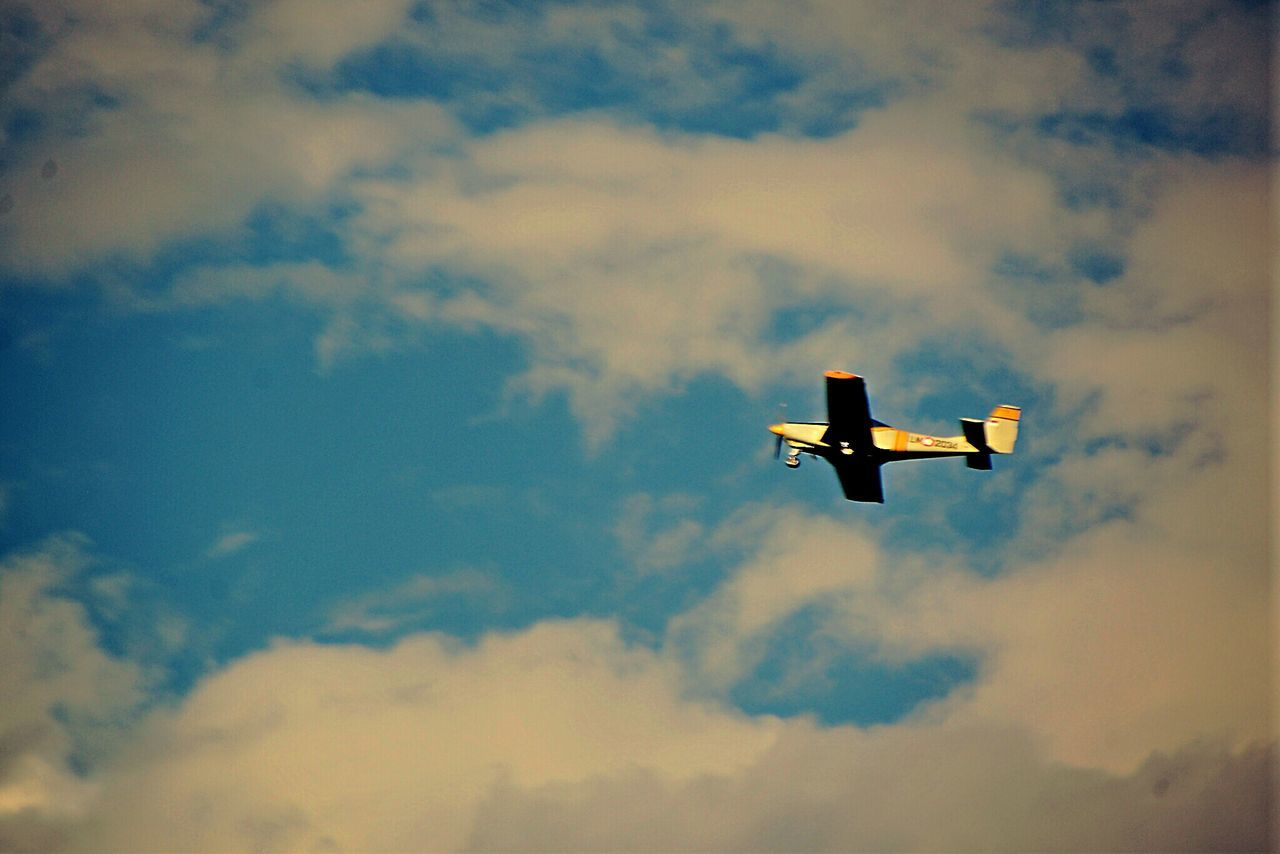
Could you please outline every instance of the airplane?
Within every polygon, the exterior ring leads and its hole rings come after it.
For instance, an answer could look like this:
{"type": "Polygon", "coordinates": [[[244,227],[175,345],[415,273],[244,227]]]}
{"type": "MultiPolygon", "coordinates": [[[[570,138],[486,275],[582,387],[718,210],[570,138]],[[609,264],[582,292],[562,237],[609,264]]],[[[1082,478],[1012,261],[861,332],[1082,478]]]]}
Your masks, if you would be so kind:
{"type": "Polygon", "coordinates": [[[767,428],[776,436],[775,459],[779,457],[784,443],[789,447],[786,465],[793,469],[799,466],[802,453],[827,460],[835,469],[845,496],[850,501],[884,503],[880,468],[884,463],[904,460],[964,456],[969,469],[991,470],[991,454],[1012,454],[1017,439],[1021,408],[1013,405],[997,405],[986,419],[960,418],[962,436],[938,437],[897,429],[871,418],[864,378],[845,371],[833,370],[825,372],[828,422],[791,422],[784,420],[767,428]]]}

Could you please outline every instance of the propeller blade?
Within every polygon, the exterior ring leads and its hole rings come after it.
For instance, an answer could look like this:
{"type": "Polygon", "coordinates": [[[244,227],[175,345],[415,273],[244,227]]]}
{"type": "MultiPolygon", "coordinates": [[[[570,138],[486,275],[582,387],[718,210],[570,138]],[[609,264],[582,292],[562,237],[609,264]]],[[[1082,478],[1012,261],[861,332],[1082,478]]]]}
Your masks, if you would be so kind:
{"type": "MultiPolygon", "coordinates": [[[[783,436],[779,433],[776,439],[774,456],[775,460],[780,459],[783,441],[783,436]]],[[[786,403],[780,403],[778,413],[777,424],[786,424],[786,403]]]]}

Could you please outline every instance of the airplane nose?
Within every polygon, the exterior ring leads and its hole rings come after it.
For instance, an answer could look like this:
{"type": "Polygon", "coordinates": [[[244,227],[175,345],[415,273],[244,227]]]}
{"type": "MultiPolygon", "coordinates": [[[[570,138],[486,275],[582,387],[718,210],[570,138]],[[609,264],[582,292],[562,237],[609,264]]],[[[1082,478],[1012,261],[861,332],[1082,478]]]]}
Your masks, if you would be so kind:
{"type": "Polygon", "coordinates": [[[779,424],[769,425],[768,431],[774,434],[780,436],[784,436],[784,424],[780,423],[779,424]]]}

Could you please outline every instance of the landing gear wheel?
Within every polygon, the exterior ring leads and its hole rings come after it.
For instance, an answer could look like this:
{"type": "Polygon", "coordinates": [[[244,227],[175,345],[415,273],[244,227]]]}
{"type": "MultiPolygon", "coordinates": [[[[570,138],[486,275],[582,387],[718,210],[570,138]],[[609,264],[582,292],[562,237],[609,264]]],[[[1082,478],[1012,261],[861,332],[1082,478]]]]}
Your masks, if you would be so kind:
{"type": "Polygon", "coordinates": [[[785,460],[785,464],[790,468],[794,469],[799,467],[800,461],[798,457],[789,457],[785,460]]]}

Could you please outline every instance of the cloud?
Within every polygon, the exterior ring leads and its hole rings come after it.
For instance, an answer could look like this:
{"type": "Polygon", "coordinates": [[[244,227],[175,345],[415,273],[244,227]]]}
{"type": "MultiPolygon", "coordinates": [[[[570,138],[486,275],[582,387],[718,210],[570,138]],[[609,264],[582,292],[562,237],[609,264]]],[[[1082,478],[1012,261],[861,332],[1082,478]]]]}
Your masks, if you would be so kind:
{"type": "Polygon", "coordinates": [[[243,530],[241,531],[231,531],[220,536],[218,540],[210,546],[206,552],[206,556],[212,558],[224,557],[241,551],[260,539],[260,535],[252,531],[243,530]]]}
{"type": "Polygon", "coordinates": [[[235,235],[247,216],[260,204],[322,205],[343,178],[356,168],[375,168],[450,125],[441,112],[428,104],[385,104],[357,96],[324,102],[299,96],[280,76],[290,62],[314,62],[354,48],[394,27],[403,4],[368,5],[352,27],[324,26],[325,38],[308,37],[316,12],[288,3],[254,5],[229,42],[200,37],[203,27],[212,26],[204,4],[166,4],[151,10],[142,5],[104,13],[96,4],[69,2],[41,12],[50,44],[8,91],[9,101],[39,115],[47,131],[18,148],[12,187],[13,211],[0,222],[7,248],[0,262],[12,274],[55,281],[87,266],[121,258],[142,265],[172,243],[198,237],[235,235]],[[40,180],[35,165],[52,158],[59,166],[56,179],[40,180]]]}
{"type": "Polygon", "coordinates": [[[736,772],[753,762],[774,741],[779,724],[680,699],[673,668],[653,653],[621,643],[612,624],[586,621],[541,624],[516,635],[489,635],[471,649],[432,635],[410,636],[385,653],[361,647],[286,643],[240,661],[205,681],[173,714],[154,717],[137,749],[114,770],[92,819],[83,826],[77,844],[98,850],[124,848],[237,850],[251,847],[450,850],[467,844],[481,799],[500,781],[519,786],[578,782],[626,768],[650,769],[673,781],[736,772]]]}
{"type": "Polygon", "coordinates": [[[832,70],[833,57],[813,54],[799,43],[783,47],[769,39],[744,39],[719,16],[678,4],[566,3],[499,9],[463,4],[436,4],[416,10],[415,21],[386,42],[344,58],[324,82],[339,91],[371,92],[386,98],[434,98],[447,105],[471,131],[480,134],[568,114],[606,110],[629,123],[641,122],[665,129],[747,138],[763,132],[828,135],[851,127],[866,110],[876,108],[894,96],[897,83],[877,70],[847,59],[832,70]]]}
{"type": "MultiPolygon", "coordinates": [[[[1271,523],[1268,472],[1255,463],[1253,425],[1264,423],[1266,406],[1247,370],[1207,384],[1209,399],[1239,418],[1229,425],[1212,415],[1187,414],[1189,427],[1164,437],[1132,431],[1125,422],[1105,425],[1113,440],[1092,451],[1061,430],[1048,433],[1067,442],[1024,495],[1016,538],[972,554],[938,552],[914,542],[904,549],[870,526],[784,507],[757,511],[757,541],[746,560],[708,598],[670,622],[666,642],[688,658],[692,684],[721,694],[748,679],[797,615],[809,614],[826,649],[869,650],[876,661],[906,665],[935,655],[957,655],[978,661],[977,677],[939,703],[916,713],[939,724],[1011,727],[1030,734],[1048,757],[1067,764],[1129,774],[1155,750],[1171,752],[1198,738],[1219,739],[1233,746],[1268,737],[1272,730],[1268,529],[1271,523]]],[[[1148,377],[1148,388],[1160,405],[1180,394],[1184,376],[1148,377]]],[[[1243,361],[1247,342],[1226,349],[1243,361]]]]}
{"type": "Polygon", "coordinates": [[[1036,732],[1010,724],[908,722],[868,729],[818,726],[809,719],[756,718],[683,695],[681,668],[660,653],[625,643],[612,622],[574,620],[542,623],[517,633],[487,636],[470,648],[436,635],[410,635],[386,650],[285,641],[238,661],[203,681],[177,708],[151,716],[133,747],[113,764],[90,813],[69,829],[72,850],[318,848],[457,850],[462,848],[824,850],[974,849],[991,850],[1166,850],[1180,846],[1265,848],[1270,749],[1260,743],[1233,749],[1219,742],[1196,741],[1150,756],[1129,773],[1059,764],[1042,753],[1036,732]]]}
{"type": "MultiPolygon", "coordinates": [[[[786,618],[815,603],[826,603],[834,595],[850,595],[874,583],[882,560],[874,540],[864,532],[826,517],[808,517],[805,513],[768,508],[760,512],[769,531],[758,551],[706,600],[671,621],[668,632],[672,645],[690,653],[692,680],[717,692],[726,692],[758,663],[772,634],[786,618]]],[[[734,527],[744,524],[743,520],[734,520],[734,527]]]]}
{"type": "Polygon", "coordinates": [[[663,391],[695,375],[718,373],[751,390],[766,380],[848,361],[887,372],[894,356],[929,323],[1018,323],[1002,306],[988,304],[981,282],[1000,254],[1018,247],[1054,253],[1071,224],[1055,205],[1052,185],[1042,174],[985,154],[973,128],[901,106],[868,119],[854,132],[828,140],[759,139],[749,143],[662,135],[599,121],[567,120],[492,135],[469,146],[467,159],[453,164],[425,163],[410,181],[369,181],[355,189],[363,210],[352,222],[357,246],[367,246],[407,284],[393,302],[411,319],[428,322],[475,323],[520,336],[530,344],[535,364],[517,383],[534,392],[565,389],[593,439],[606,435],[637,393],[663,391]],[[775,312],[809,306],[823,321],[796,340],[769,342],[775,312]],[[460,280],[484,283],[444,297],[408,284],[441,264],[460,280]],[[858,323],[859,310],[874,309],[883,323],[858,323]],[[993,194],[1004,200],[998,209],[987,204],[993,194]]]}
{"type": "Polygon", "coordinates": [[[232,35],[239,43],[248,61],[275,71],[283,62],[296,61],[316,68],[327,68],[354,50],[379,41],[398,31],[403,26],[412,6],[411,0],[377,0],[363,4],[357,9],[336,0],[323,0],[319,3],[302,0],[276,0],[251,10],[245,21],[232,28],[232,35]]]}
{"type": "Polygon", "coordinates": [[[32,551],[9,555],[0,565],[0,705],[0,842],[23,848],[59,838],[58,823],[82,815],[93,801],[97,785],[82,774],[82,770],[96,768],[111,750],[146,697],[144,673],[138,665],[105,653],[83,605],[58,593],[58,589],[88,565],[83,539],[71,536],[51,539],[32,551]]]}
{"type": "MultiPolygon", "coordinates": [[[[590,116],[542,122],[489,135],[467,146],[462,160],[420,162],[407,183],[374,180],[356,188],[364,210],[353,221],[357,244],[376,248],[412,282],[412,271],[445,267],[461,281],[484,284],[443,298],[411,286],[392,299],[413,320],[484,325],[523,337],[534,352],[534,367],[517,382],[534,391],[565,388],[593,440],[605,437],[636,392],[661,392],[703,372],[725,376],[746,389],[841,362],[889,377],[903,348],[941,330],[976,330],[1046,379],[1115,357],[1101,355],[1132,340],[1117,328],[1158,330],[1204,308],[1205,286],[1225,274],[1253,289],[1259,281],[1262,165],[1232,158],[1213,162],[1186,156],[1131,162],[1086,145],[1064,150],[1049,139],[1013,137],[974,116],[999,107],[1028,117],[1076,91],[1066,82],[1089,76],[1082,56],[1055,48],[1016,51],[988,45],[975,35],[977,44],[929,67],[938,84],[863,115],[855,129],[825,139],[759,135],[749,141],[654,131],[590,116]],[[1077,172],[1113,172],[1116,203],[1108,207],[1073,202],[1077,172]],[[1079,263],[1088,247],[1098,247],[1125,275],[1101,289],[1079,263]],[[1033,279],[992,283],[1009,258],[1024,258],[1057,276],[1051,287],[1033,279]],[[778,314],[806,307],[822,320],[801,334],[781,341],[772,338],[778,314]],[[1032,77],[1014,88],[1027,102],[1002,103],[990,77],[1012,69],[1032,77]],[[1068,56],[1077,66],[1073,75],[1048,72],[1068,56]],[[1215,213],[1211,223],[1200,218],[1202,201],[1215,213]]],[[[1132,373],[1166,350],[1155,340],[1135,342],[1143,352],[1132,373]]],[[[837,34],[866,32],[852,25],[830,29],[837,34]]],[[[1151,396],[1134,384],[1135,401],[1151,396]]],[[[1188,347],[1188,361],[1204,348],[1188,347]]]]}
{"type": "Polygon", "coordinates": [[[1227,160],[1212,167],[1184,164],[1132,235],[1124,272],[1106,285],[1088,287],[1084,322],[1023,342],[1021,356],[1032,372],[1053,382],[1057,401],[1053,411],[1034,416],[1036,429],[1052,434],[1057,458],[1046,462],[1022,509],[1028,531],[1055,538],[1117,513],[1131,515],[1143,501],[1168,508],[1171,529],[1205,532],[1230,551],[1264,542],[1269,500],[1265,469],[1250,463],[1259,425],[1266,424],[1268,400],[1258,391],[1270,385],[1269,366],[1257,358],[1269,336],[1269,265],[1264,215],[1267,184],[1262,168],[1227,160]],[[1213,518],[1216,528],[1206,528],[1204,518],[1213,518]]]}
{"type": "MultiPolygon", "coordinates": [[[[945,713],[949,721],[1014,721],[1037,735],[1050,756],[1073,765],[1129,772],[1154,750],[1173,750],[1197,738],[1225,739],[1234,744],[1268,736],[1271,731],[1266,570],[1253,558],[1236,564],[1229,556],[1192,549],[1168,531],[1164,545],[1155,547],[1132,531],[1114,530],[1097,535],[1057,558],[984,583],[961,577],[919,590],[922,599],[886,619],[897,623],[882,641],[912,650],[935,645],[985,649],[982,678],[945,713]]],[[[878,618],[851,602],[850,616],[873,622],[878,618]]]]}
{"type": "MultiPolygon", "coordinates": [[[[549,621],[466,644],[442,634],[410,634],[386,649],[285,640],[210,672],[187,697],[130,728],[124,748],[101,752],[89,775],[70,768],[60,718],[35,711],[13,719],[11,742],[26,745],[10,777],[4,834],[29,848],[238,850],[252,848],[728,848],[1070,850],[1265,847],[1272,761],[1266,517],[1264,480],[1240,477],[1248,464],[1230,432],[1220,461],[1198,465],[1194,441],[1152,462],[1143,451],[1100,455],[1086,464],[1142,473],[1159,483],[1128,514],[1074,535],[1036,558],[1016,553],[1002,574],[985,578],[959,556],[890,550],[873,527],[790,508],[747,509],[704,538],[715,548],[730,542],[744,557],[710,596],[673,620],[656,649],[623,640],[623,627],[611,621],[549,621]],[[726,703],[795,617],[809,609],[829,647],[866,650],[888,669],[939,654],[963,654],[978,662],[974,675],[904,719],[864,728],[745,714],[726,703]],[[24,734],[23,721],[54,728],[49,738],[24,734]]],[[[3,602],[21,611],[56,615],[50,635],[86,665],[69,684],[34,675],[18,697],[79,697],[95,713],[136,708],[137,671],[98,650],[77,606],[48,595],[49,558],[7,562],[3,602]]],[[[380,632],[410,625],[400,618],[484,585],[467,573],[441,578],[418,577],[335,610],[333,622],[380,632]]],[[[681,513],[682,501],[637,498],[626,504],[621,533],[681,513]]],[[[74,548],[51,564],[73,567],[74,548]]],[[[14,645],[19,661],[40,646],[14,645]]],[[[116,607],[119,584],[103,582],[116,607]]]]}
{"type": "MultiPolygon", "coordinates": [[[[671,621],[667,642],[688,654],[695,683],[725,689],[750,676],[795,614],[810,613],[828,647],[871,650],[881,661],[907,663],[938,654],[972,657],[980,663],[976,680],[917,713],[941,724],[1010,727],[1030,734],[1047,757],[1070,765],[1130,774],[1155,751],[1173,752],[1201,737],[1239,746],[1272,733],[1268,534],[1273,515],[1267,468],[1256,464],[1257,429],[1268,417],[1267,366],[1257,359],[1267,337],[1265,241],[1257,219],[1266,186],[1255,167],[1230,162],[1188,171],[1157,200],[1148,219],[1135,231],[1124,274],[1090,295],[1087,323],[1011,341],[1037,374],[1055,382],[1061,399],[1052,409],[1030,411],[1026,434],[1047,456],[1022,457],[1034,476],[1024,491],[989,499],[1017,502],[1003,544],[972,553],[936,553],[915,541],[903,548],[872,528],[789,509],[763,511],[755,529],[763,538],[745,562],[705,601],[671,621]],[[1200,210],[1216,210],[1212,223],[1198,223],[1200,210]],[[1180,264],[1183,247],[1196,257],[1180,264]]],[[[928,526],[948,524],[946,499],[933,501],[928,526]]]]}
{"type": "Polygon", "coordinates": [[[696,497],[685,495],[670,495],[655,499],[652,495],[642,493],[631,496],[623,502],[614,533],[622,550],[632,557],[640,572],[648,573],[668,571],[697,557],[704,546],[706,532],[703,525],[691,517],[698,504],[696,497]]]}
{"type": "MultiPolygon", "coordinates": [[[[133,260],[101,283],[133,308],[181,310],[212,302],[286,295],[329,315],[314,345],[322,368],[352,352],[386,350],[437,324],[514,334],[529,346],[531,367],[512,384],[534,397],[565,390],[592,443],[602,442],[645,394],[668,393],[693,377],[716,373],[749,390],[841,363],[893,379],[897,354],[939,329],[977,331],[1050,377],[1066,353],[1088,365],[1119,316],[1140,317],[1154,290],[1126,263],[1126,281],[1102,296],[1069,279],[1049,288],[1028,279],[991,283],[1009,258],[1064,272],[1092,245],[1120,264],[1164,245],[1168,272],[1178,268],[1183,251],[1168,251],[1167,229],[1141,227],[1154,194],[1171,180],[1206,184],[1182,220],[1188,256],[1215,258],[1241,236],[1194,230],[1196,200],[1232,207],[1226,190],[1252,182],[1251,170],[1194,157],[1148,156],[1046,134],[1041,118],[1062,114],[1118,115],[1148,101],[1183,117],[1203,104],[1253,114],[1264,47],[1248,39],[1247,61],[1228,61],[1217,46],[1248,32],[1251,12],[1214,3],[1181,7],[1169,18],[1134,5],[1048,14],[995,5],[962,5],[906,17],[892,5],[812,2],[799,13],[760,3],[714,4],[693,12],[624,6],[483,15],[462,7],[376,3],[358,14],[279,1],[216,15],[198,3],[125,18],[70,4],[43,15],[46,44],[13,84],[15,104],[65,103],[74,134],[55,121],[11,171],[17,215],[3,219],[10,270],[54,280],[108,258],[133,260]],[[670,90],[689,101],[675,112],[701,112],[711,92],[739,91],[771,117],[741,135],[664,119],[653,104],[621,93],[555,106],[556,81],[528,81],[548,45],[574,48],[606,72],[644,70],[642,93],[670,90]],[[247,250],[249,220],[266,205],[316,218],[340,247],[339,258],[315,258],[315,247],[298,240],[289,259],[226,260],[247,250]],[[806,135],[798,118],[848,96],[848,79],[887,87],[884,99],[846,110],[828,131],[806,135]],[[150,270],[146,266],[194,237],[229,246],[223,254],[150,270]],[[506,99],[515,117],[475,135],[462,130],[468,111],[506,99]],[[387,90],[358,72],[390,67],[422,85],[387,90]],[[778,315],[805,309],[820,320],[779,339],[778,315]],[[1082,319],[1044,346],[1044,317],[1082,319]],[[1103,181],[1111,205],[1079,203],[1089,181],[1103,181]],[[768,80],[751,83],[744,55],[773,70],[768,80]],[[52,181],[34,178],[51,155],[61,167],[52,181]],[[490,72],[465,74],[479,55],[490,72]],[[162,279],[136,288],[135,276],[162,279]]],[[[1163,306],[1166,320],[1199,304],[1163,306]]]]}
{"type": "Polygon", "coordinates": [[[364,594],[333,609],[325,633],[359,632],[383,634],[424,622],[441,609],[460,598],[479,598],[492,600],[502,595],[500,587],[491,577],[477,570],[464,569],[441,575],[416,575],[390,589],[364,594]]]}
{"type": "Polygon", "coordinates": [[[793,722],[760,761],[739,775],[676,783],[646,770],[631,770],[578,785],[500,786],[483,802],[469,847],[481,850],[786,850],[843,851],[950,850],[1013,851],[1038,850],[1265,850],[1268,841],[1267,796],[1272,751],[1258,745],[1235,754],[1210,745],[1193,745],[1173,755],[1155,756],[1132,775],[1117,776],[1046,763],[1018,731],[974,729],[962,733],[891,728],[869,732],[845,728],[824,730],[793,722]]]}
{"type": "MultiPolygon", "coordinates": [[[[367,300],[403,318],[486,325],[525,337],[536,355],[523,384],[534,392],[567,388],[595,439],[607,433],[631,392],[664,390],[690,376],[717,371],[752,389],[769,374],[843,358],[886,361],[896,342],[914,337],[909,323],[883,333],[843,321],[851,306],[886,291],[893,300],[931,300],[946,291],[951,309],[965,304],[997,253],[1062,230],[1047,177],[999,154],[958,105],[932,98],[898,101],[863,115],[856,130],[818,140],[779,136],[740,140],[650,130],[599,118],[544,122],[466,142],[451,130],[445,111],[427,98],[378,98],[352,89],[316,97],[286,80],[292,62],[320,68],[394,33],[403,8],[381,3],[354,26],[318,26],[317,13],[281,3],[259,6],[222,24],[208,21],[200,7],[133,23],[86,14],[20,79],[16,93],[33,102],[57,87],[103,86],[119,104],[88,109],[92,132],[63,139],[57,187],[15,189],[24,213],[8,219],[12,267],[52,277],[117,254],[143,263],[172,242],[200,234],[233,238],[258,204],[315,207],[352,194],[360,212],[340,228],[355,266],[338,272],[309,261],[257,270],[241,265],[184,271],[168,290],[172,307],[219,298],[261,298],[282,289],[337,313],[316,348],[322,362],[383,338],[362,333],[352,301],[367,300]],[[799,302],[831,315],[830,321],[787,348],[761,347],[773,311],[799,302]],[[479,277],[486,287],[447,299],[415,284],[441,266],[454,277],[479,277]],[[761,258],[783,258],[796,272],[772,278],[760,270],[761,258]],[[88,60],[70,63],[72,45],[88,60]],[[351,180],[369,172],[390,177],[351,180]]],[[[640,61],[618,32],[636,29],[658,39],[622,8],[584,16],[558,11],[525,22],[541,36],[570,43],[609,34],[606,60],[623,65],[640,61]]],[[[440,8],[431,27],[416,27],[430,53],[470,44],[505,44],[515,63],[523,37],[512,28],[440,8]]],[[[679,66],[732,68],[732,53],[709,37],[694,44],[720,61],[672,60],[679,66]]],[[[668,23],[685,36],[715,27],[697,15],[674,15],[668,23]]],[[[766,52],[766,40],[740,20],[741,51],[766,52]]],[[[867,56],[907,77],[895,50],[883,44],[867,56]]],[[[919,34],[889,26],[889,45],[907,44],[919,34]]],[[[818,57],[849,52],[823,39],[818,57]]],[[[849,32],[872,31],[852,19],[849,32]]],[[[814,73],[825,61],[801,63],[814,73]]]]}

